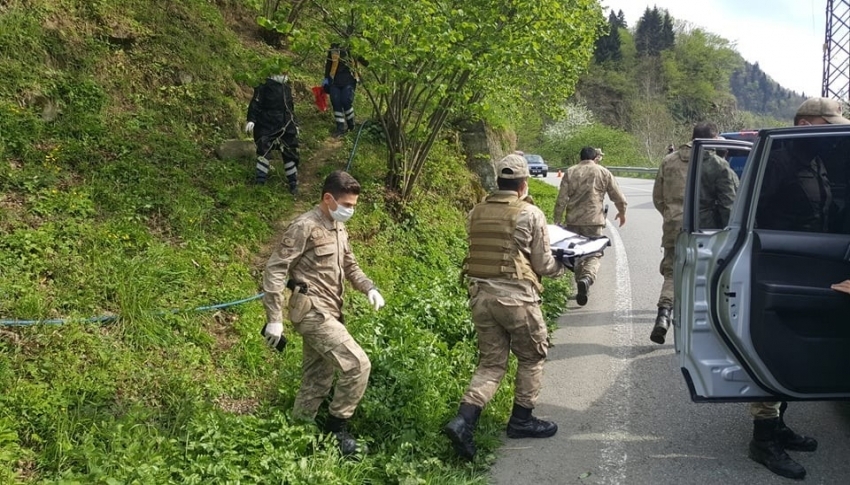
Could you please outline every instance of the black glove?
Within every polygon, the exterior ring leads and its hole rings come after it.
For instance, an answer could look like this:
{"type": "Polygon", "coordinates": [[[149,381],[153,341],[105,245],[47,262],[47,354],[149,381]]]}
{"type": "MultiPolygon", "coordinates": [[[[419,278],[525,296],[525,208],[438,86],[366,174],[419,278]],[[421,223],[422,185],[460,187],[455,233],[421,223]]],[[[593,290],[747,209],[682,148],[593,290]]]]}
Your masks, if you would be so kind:
{"type": "Polygon", "coordinates": [[[564,263],[565,256],[565,252],[563,248],[557,248],[553,250],[553,257],[558,261],[562,263],[564,263]]]}
{"type": "Polygon", "coordinates": [[[574,267],[574,262],[570,259],[574,256],[562,248],[557,248],[552,250],[553,256],[556,260],[566,267],[566,269],[573,271],[574,267]]]}

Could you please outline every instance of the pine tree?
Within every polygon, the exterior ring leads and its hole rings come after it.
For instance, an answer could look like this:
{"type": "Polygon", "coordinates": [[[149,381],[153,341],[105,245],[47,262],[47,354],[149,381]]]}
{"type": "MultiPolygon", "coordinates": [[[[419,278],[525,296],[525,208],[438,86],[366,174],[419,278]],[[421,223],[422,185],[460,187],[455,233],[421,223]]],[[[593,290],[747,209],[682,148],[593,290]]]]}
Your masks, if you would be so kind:
{"type": "Polygon", "coordinates": [[[620,10],[619,10],[616,16],[617,20],[617,23],[618,27],[623,28],[628,28],[624,13],[622,9],[620,10]]]}
{"type": "Polygon", "coordinates": [[[635,31],[634,40],[638,56],[649,56],[651,31],[650,23],[651,11],[648,6],[638,21],[635,31]]]}
{"type": "Polygon", "coordinates": [[[648,57],[646,56],[656,57],[664,50],[672,47],[674,43],[672,25],[672,19],[666,16],[669,20],[669,35],[665,31],[665,18],[656,6],[651,10],[647,7],[643,15],[639,20],[635,33],[635,43],[637,52],[639,56],[648,57]]]}
{"type": "Polygon", "coordinates": [[[662,45],[661,50],[665,50],[672,49],[675,45],[675,34],[673,28],[673,23],[672,18],[669,13],[665,11],[663,22],[661,37],[662,39],[662,45]]]}
{"type": "Polygon", "coordinates": [[[619,20],[615,14],[611,12],[608,25],[608,33],[598,38],[596,43],[594,55],[597,63],[602,63],[608,61],[618,61],[622,59],[621,42],[619,30],[619,20]]]}

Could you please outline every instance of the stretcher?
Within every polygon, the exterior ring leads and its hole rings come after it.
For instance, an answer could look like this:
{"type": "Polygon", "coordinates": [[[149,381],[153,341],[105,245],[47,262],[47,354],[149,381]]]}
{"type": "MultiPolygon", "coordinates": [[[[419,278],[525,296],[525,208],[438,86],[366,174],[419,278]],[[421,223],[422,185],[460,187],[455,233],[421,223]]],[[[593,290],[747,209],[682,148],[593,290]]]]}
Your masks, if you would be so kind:
{"type": "Polygon", "coordinates": [[[563,251],[562,261],[570,270],[574,270],[576,264],[586,257],[596,254],[602,255],[605,248],[611,245],[609,238],[604,236],[594,238],[582,236],[572,232],[568,231],[557,225],[548,225],[548,232],[552,254],[557,257],[563,251]]]}

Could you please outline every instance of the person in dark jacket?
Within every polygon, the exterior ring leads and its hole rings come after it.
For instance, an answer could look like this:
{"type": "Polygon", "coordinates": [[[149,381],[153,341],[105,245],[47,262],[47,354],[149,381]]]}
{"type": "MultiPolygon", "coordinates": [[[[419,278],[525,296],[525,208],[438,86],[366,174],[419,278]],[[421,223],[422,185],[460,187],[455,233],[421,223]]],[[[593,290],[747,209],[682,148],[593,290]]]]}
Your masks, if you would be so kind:
{"type": "Polygon", "coordinates": [[[293,195],[297,195],[297,168],[299,164],[298,143],[298,128],[291,88],[286,75],[281,74],[271,76],[262,84],[254,88],[254,93],[248,108],[247,121],[245,128],[246,133],[253,134],[257,152],[256,183],[265,184],[270,168],[269,154],[273,150],[280,151],[284,164],[284,169],[288,182],[290,191],[293,195]]]}
{"type": "Polygon", "coordinates": [[[355,60],[350,55],[347,49],[341,47],[336,43],[332,43],[327,55],[323,84],[329,95],[333,109],[336,126],[334,133],[335,137],[343,137],[347,130],[353,130],[355,125],[354,102],[356,85],[359,81],[357,70],[358,61],[366,67],[367,63],[361,58],[355,60]]]}

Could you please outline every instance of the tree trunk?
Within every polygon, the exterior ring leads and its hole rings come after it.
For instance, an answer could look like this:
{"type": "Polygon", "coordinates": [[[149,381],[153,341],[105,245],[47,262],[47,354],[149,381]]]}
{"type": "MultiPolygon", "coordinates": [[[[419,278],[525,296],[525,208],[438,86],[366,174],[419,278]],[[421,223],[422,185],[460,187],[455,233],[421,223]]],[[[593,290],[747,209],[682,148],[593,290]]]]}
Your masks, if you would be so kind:
{"type": "Polygon", "coordinates": [[[481,121],[466,123],[461,128],[460,140],[469,170],[476,174],[483,190],[489,192],[496,189],[496,176],[494,168],[494,162],[513,152],[516,148],[516,136],[511,132],[501,132],[495,131],[481,121]]]}

